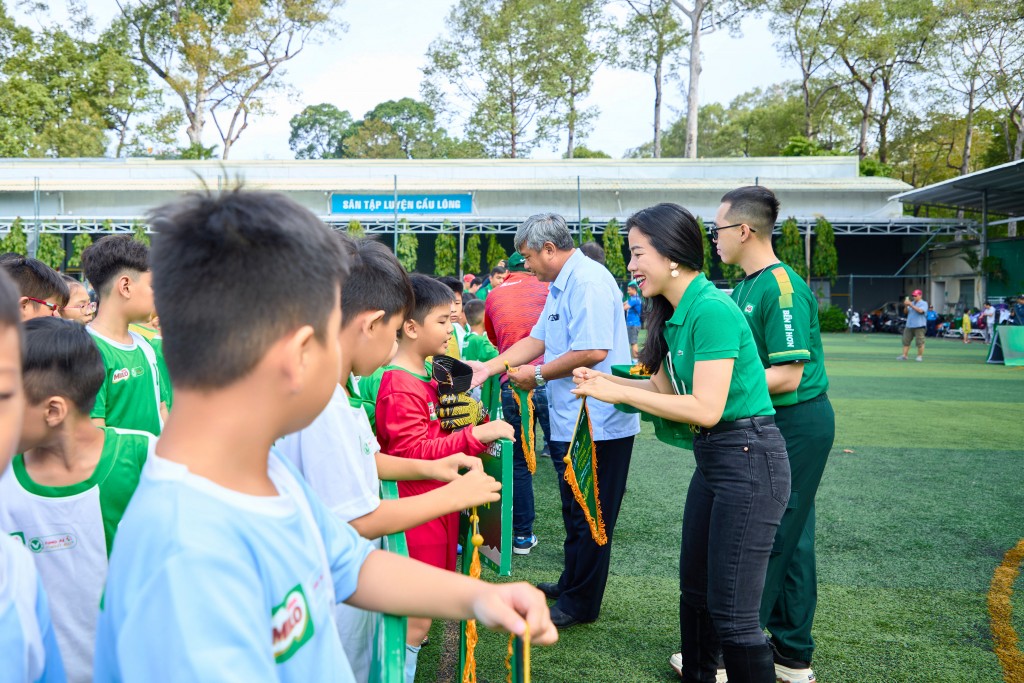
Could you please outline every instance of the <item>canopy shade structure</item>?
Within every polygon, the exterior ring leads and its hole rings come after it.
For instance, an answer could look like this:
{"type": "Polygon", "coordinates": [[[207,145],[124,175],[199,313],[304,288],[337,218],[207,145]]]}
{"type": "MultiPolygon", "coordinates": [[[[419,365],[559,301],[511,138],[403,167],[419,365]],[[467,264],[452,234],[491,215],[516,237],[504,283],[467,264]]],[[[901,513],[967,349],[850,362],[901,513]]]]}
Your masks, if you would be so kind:
{"type": "Polygon", "coordinates": [[[1019,160],[898,194],[889,199],[906,204],[940,206],[991,213],[1003,214],[1013,217],[1024,217],[1024,160],[1019,160]]]}

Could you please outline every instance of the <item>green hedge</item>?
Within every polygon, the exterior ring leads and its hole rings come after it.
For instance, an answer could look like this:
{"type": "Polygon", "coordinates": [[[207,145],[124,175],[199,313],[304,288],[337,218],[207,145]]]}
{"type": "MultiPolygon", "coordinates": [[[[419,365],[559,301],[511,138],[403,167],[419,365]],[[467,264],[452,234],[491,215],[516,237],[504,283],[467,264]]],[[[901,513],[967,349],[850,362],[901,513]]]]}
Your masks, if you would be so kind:
{"type": "Polygon", "coordinates": [[[843,332],[848,330],[845,313],[841,307],[830,305],[819,309],[819,318],[820,328],[822,332],[843,332]]]}

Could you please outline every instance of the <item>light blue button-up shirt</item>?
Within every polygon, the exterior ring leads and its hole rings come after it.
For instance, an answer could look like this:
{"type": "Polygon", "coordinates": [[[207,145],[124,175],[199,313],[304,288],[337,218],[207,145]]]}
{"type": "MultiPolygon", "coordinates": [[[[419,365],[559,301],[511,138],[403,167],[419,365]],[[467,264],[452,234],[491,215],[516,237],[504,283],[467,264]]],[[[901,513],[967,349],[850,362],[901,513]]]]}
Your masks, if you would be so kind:
{"type": "MultiPolygon", "coordinates": [[[[529,336],[545,342],[544,362],[548,363],[570,351],[607,350],[607,357],[593,368],[610,374],[612,364],[629,364],[631,359],[625,320],[622,310],[622,296],[610,272],[603,266],[576,250],[565,263],[555,281],[551,284],[544,308],[529,336]]],[[[552,440],[570,442],[581,402],[570,392],[574,387],[572,377],[547,382],[552,440]]],[[[588,403],[595,442],[637,435],[640,431],[639,416],[616,410],[613,405],[591,398],[588,403]]]]}

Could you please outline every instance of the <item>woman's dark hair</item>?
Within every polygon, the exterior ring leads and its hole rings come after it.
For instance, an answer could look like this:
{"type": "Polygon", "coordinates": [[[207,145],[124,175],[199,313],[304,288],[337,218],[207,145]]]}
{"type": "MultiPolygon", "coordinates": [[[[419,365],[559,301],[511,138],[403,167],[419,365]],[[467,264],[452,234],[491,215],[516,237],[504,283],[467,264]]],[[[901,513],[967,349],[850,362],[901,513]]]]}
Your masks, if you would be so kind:
{"type": "MultiPolygon", "coordinates": [[[[702,271],[704,264],[703,236],[696,220],[688,210],[674,203],[663,203],[635,212],[626,222],[627,231],[636,229],[648,239],[656,252],[682,267],[694,271],[702,271]]],[[[672,304],[661,294],[646,300],[646,316],[647,340],[639,355],[639,361],[653,372],[659,368],[668,350],[663,334],[664,325],[674,312],[672,304]]]]}

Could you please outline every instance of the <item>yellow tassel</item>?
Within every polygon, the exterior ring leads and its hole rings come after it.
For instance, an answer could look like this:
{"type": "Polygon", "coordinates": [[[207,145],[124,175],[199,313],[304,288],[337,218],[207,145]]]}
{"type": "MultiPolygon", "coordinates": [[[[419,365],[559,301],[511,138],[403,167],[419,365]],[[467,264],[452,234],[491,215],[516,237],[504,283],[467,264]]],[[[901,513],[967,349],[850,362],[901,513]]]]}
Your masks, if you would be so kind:
{"type": "MultiPolygon", "coordinates": [[[[476,620],[468,620],[466,627],[466,651],[465,664],[463,672],[463,683],[477,683],[476,669],[475,649],[478,641],[478,636],[476,620]]],[[[473,547],[470,568],[470,578],[481,579],[481,566],[479,549],[483,542],[483,538],[479,531],[479,517],[475,506],[470,516],[473,532],[471,539],[473,547]]]]}

